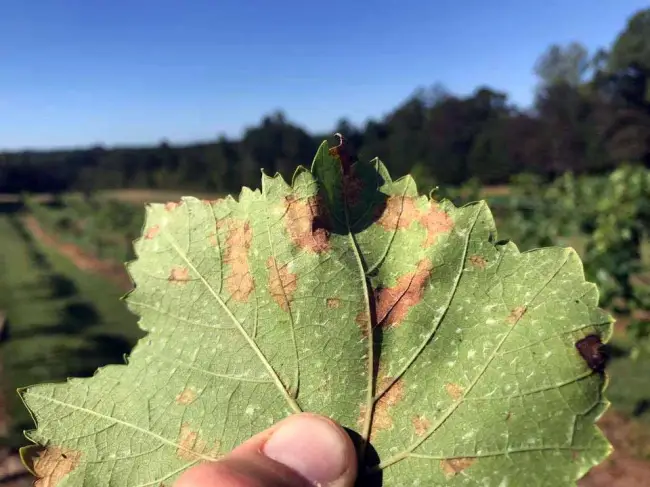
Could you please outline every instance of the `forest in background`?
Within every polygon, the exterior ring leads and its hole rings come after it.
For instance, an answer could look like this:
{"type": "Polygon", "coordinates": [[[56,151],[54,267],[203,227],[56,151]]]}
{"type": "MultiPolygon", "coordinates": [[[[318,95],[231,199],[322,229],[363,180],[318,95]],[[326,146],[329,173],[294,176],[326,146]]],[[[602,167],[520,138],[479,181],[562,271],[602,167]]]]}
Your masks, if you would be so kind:
{"type": "Polygon", "coordinates": [[[410,172],[424,185],[459,185],[473,178],[484,184],[508,183],[515,174],[533,173],[549,181],[566,172],[578,174],[607,173],[625,163],[640,163],[650,167],[650,8],[634,13],[610,47],[591,53],[579,42],[550,46],[534,64],[539,81],[533,105],[524,110],[509,101],[506,93],[482,85],[467,97],[456,96],[438,85],[418,90],[402,104],[380,120],[371,120],[359,127],[342,118],[328,134],[311,134],[288,120],[284,113],[279,112],[264,116],[259,125],[247,128],[240,140],[220,136],[215,141],[178,146],[165,142],[149,147],[103,147],[50,151],[24,151],[0,153],[0,193],[86,191],[117,188],[174,189],[217,192],[238,192],[242,186],[258,187],[261,168],[271,175],[278,171],[288,179],[297,165],[309,165],[319,143],[336,132],[343,133],[360,160],[382,159],[395,177],[410,172]]]}

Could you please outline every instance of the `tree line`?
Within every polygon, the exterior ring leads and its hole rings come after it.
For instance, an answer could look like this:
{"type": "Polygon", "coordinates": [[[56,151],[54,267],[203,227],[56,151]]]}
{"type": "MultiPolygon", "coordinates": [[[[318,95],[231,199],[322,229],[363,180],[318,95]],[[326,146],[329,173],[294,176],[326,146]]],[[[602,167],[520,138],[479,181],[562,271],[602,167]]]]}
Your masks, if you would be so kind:
{"type": "Polygon", "coordinates": [[[330,134],[311,134],[289,121],[282,112],[266,115],[257,126],[248,128],[238,141],[222,136],[214,141],[178,146],[163,142],[153,147],[92,147],[81,149],[49,151],[24,151],[0,153],[0,192],[55,192],[120,188],[167,188],[221,192],[237,192],[242,186],[259,187],[261,168],[269,174],[279,172],[288,179],[297,165],[309,165],[320,142],[337,131],[345,135],[349,147],[362,162],[379,156],[395,177],[410,172],[427,184],[459,185],[471,179],[487,184],[506,183],[515,174],[532,173],[550,180],[565,172],[580,174],[609,172],[624,163],[638,163],[650,167],[650,8],[634,13],[609,48],[591,53],[579,42],[551,46],[536,60],[535,71],[539,80],[531,108],[522,109],[509,101],[507,94],[486,86],[479,87],[469,96],[457,96],[438,85],[418,90],[384,118],[357,126],[342,118],[330,134]]]}

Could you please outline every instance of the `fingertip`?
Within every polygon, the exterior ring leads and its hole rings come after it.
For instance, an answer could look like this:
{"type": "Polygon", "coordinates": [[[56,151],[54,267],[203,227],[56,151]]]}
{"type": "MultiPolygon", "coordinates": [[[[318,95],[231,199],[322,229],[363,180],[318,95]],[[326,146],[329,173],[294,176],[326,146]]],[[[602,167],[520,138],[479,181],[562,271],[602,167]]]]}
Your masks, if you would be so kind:
{"type": "Polygon", "coordinates": [[[178,481],[175,487],[215,487],[219,486],[240,487],[304,487],[316,485],[327,487],[353,487],[357,474],[357,455],[352,440],[342,427],[328,418],[308,413],[302,413],[291,416],[275,425],[270,429],[256,435],[238,447],[222,460],[199,465],[188,470],[178,481]]]}

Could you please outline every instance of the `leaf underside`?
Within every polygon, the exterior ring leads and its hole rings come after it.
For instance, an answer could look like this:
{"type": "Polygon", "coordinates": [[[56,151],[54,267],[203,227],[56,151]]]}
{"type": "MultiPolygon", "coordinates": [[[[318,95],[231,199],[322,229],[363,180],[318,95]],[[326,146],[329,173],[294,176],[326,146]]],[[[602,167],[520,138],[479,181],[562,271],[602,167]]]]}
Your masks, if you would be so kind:
{"type": "Polygon", "coordinates": [[[586,337],[610,338],[612,318],[597,308],[598,294],[595,285],[585,282],[580,259],[572,249],[548,248],[522,253],[512,243],[497,242],[494,219],[484,201],[459,208],[419,195],[411,176],[392,181],[381,161],[358,163],[343,172],[338,154],[323,142],[310,169],[298,168],[290,186],[279,176],[263,176],[261,192],[244,188],[239,197],[208,201],[187,197],[176,203],[147,205],[143,236],[135,242],[137,259],[127,266],[136,286],[125,299],[148,334],[134,347],[127,364],[103,367],[91,378],[28,387],[20,392],[38,427],[25,435],[34,443],[45,447],[32,465],[43,486],[171,486],[183,471],[198,463],[219,458],[250,437],[290,414],[306,410],[331,417],[370,441],[362,466],[362,477],[381,476],[384,485],[569,486],[607,456],[612,448],[594,424],[608,405],[602,394],[606,378],[584,360],[575,344],[586,337]],[[370,461],[374,449],[380,462],[370,461]]]}

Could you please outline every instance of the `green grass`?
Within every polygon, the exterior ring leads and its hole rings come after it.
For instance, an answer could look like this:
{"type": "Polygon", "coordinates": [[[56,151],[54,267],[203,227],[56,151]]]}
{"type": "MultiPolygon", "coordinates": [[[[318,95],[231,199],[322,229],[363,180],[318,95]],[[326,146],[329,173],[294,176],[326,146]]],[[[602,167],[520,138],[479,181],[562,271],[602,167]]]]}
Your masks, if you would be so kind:
{"type": "Polygon", "coordinates": [[[9,393],[8,400],[13,429],[13,435],[3,442],[13,445],[24,442],[18,434],[21,429],[33,427],[31,419],[15,392],[16,388],[43,382],[63,381],[68,377],[90,376],[96,368],[109,363],[123,363],[123,356],[143,333],[137,326],[137,318],[129,312],[121,301],[122,291],[102,278],[81,271],[54,250],[45,247],[31,238],[22,225],[17,214],[0,214],[0,308],[6,312],[9,328],[9,340],[0,344],[0,351],[4,366],[3,386],[9,393]]]}

